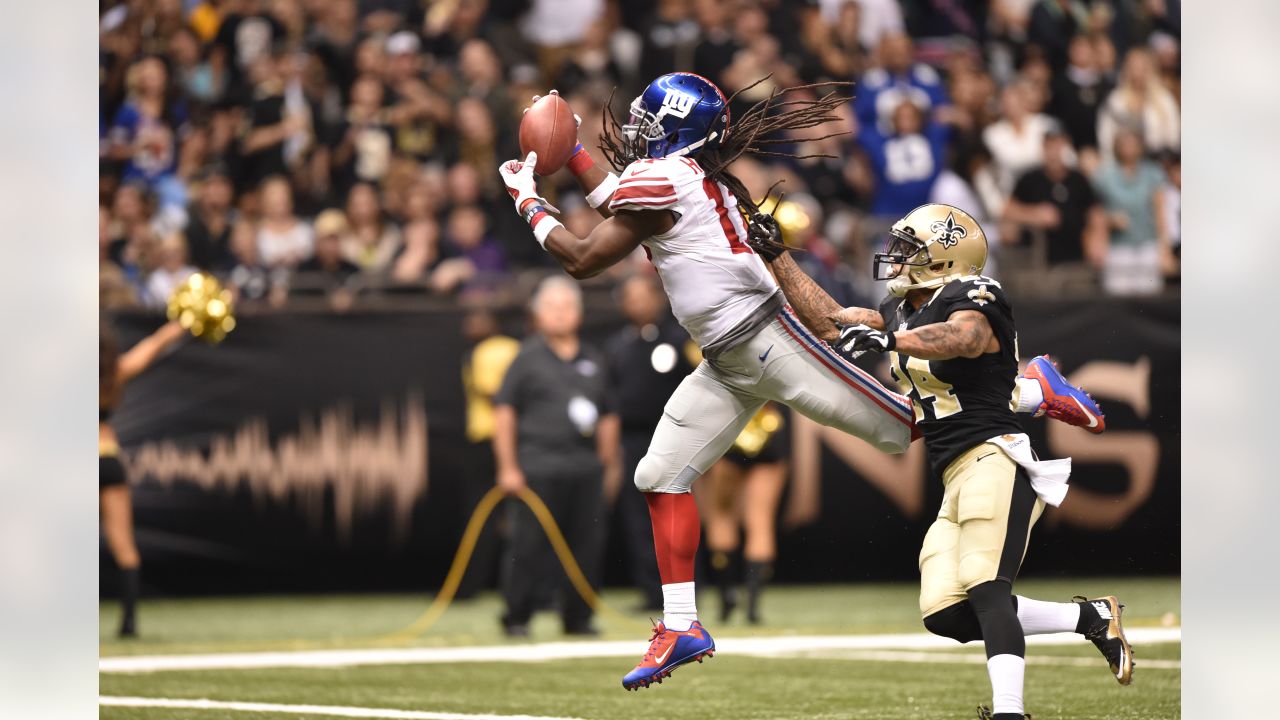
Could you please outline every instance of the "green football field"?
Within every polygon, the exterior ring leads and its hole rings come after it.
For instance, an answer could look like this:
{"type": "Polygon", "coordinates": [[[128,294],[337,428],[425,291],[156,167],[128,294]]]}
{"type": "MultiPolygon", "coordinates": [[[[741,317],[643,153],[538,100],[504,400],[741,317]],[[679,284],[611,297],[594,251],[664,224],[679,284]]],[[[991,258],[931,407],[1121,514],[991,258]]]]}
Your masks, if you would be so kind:
{"type": "MultiPolygon", "coordinates": [[[[180,720],[359,717],[416,719],[537,717],[542,718],[970,718],[989,692],[981,646],[940,645],[922,636],[912,584],[771,587],[764,601],[765,624],[755,628],[738,619],[715,623],[716,598],[709,592],[698,597],[704,620],[721,646],[713,660],[681,668],[663,685],[628,694],[618,683],[646,648],[648,618],[631,611],[637,596],[625,591],[607,592],[604,601],[628,617],[599,616],[600,639],[565,643],[553,614],[538,616],[530,639],[514,642],[503,637],[498,624],[501,602],[492,594],[454,603],[435,625],[416,639],[387,639],[421,614],[432,598],[421,594],[150,600],[140,607],[141,640],[121,643],[112,636],[118,617],[114,603],[100,605],[102,719],[180,720]],[[179,660],[186,669],[157,669],[179,660]]],[[[1027,709],[1036,718],[1180,718],[1179,580],[1106,578],[1019,582],[1018,593],[1046,599],[1068,599],[1073,595],[1117,594],[1126,605],[1126,628],[1148,640],[1134,642],[1137,668],[1132,686],[1118,687],[1093,645],[1071,635],[1028,644],[1027,709]]]]}

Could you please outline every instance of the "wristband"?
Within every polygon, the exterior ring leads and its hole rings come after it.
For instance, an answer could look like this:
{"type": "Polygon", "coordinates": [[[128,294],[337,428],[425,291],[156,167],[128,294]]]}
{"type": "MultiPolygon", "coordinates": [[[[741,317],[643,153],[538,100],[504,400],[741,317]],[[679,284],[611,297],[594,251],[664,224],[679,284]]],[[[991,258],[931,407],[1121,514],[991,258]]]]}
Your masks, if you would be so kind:
{"type": "Polygon", "coordinates": [[[546,239],[554,229],[564,227],[561,223],[549,214],[543,213],[541,217],[536,221],[536,225],[533,228],[535,238],[540,245],[545,249],[546,239]]]}
{"type": "Polygon", "coordinates": [[[580,176],[585,172],[595,166],[595,161],[580,142],[578,142],[566,165],[571,173],[576,177],[580,176]]]}
{"type": "Polygon", "coordinates": [[[520,215],[532,228],[536,239],[545,250],[545,240],[556,227],[564,227],[561,223],[550,215],[548,208],[536,198],[530,198],[523,203],[520,209],[520,215]]]}
{"type": "Polygon", "coordinates": [[[611,172],[605,178],[591,193],[586,196],[586,201],[593,209],[598,208],[609,200],[617,189],[620,181],[617,175],[611,172]]]}
{"type": "Polygon", "coordinates": [[[538,198],[527,198],[518,209],[518,213],[526,223],[533,224],[533,219],[538,212],[546,212],[546,207],[542,205],[538,198]]]}

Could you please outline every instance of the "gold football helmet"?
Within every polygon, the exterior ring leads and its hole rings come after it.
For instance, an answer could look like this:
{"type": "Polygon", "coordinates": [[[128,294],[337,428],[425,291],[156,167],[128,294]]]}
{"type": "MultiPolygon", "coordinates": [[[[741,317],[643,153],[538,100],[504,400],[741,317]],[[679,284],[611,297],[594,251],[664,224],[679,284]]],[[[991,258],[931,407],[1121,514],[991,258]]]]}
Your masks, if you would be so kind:
{"type": "Polygon", "coordinates": [[[884,251],[874,255],[873,274],[876,280],[889,280],[888,288],[893,295],[900,296],[913,289],[936,288],[958,277],[980,274],[985,266],[988,250],[985,234],[975,219],[965,211],[949,205],[932,203],[917,207],[892,226],[884,251]]]}

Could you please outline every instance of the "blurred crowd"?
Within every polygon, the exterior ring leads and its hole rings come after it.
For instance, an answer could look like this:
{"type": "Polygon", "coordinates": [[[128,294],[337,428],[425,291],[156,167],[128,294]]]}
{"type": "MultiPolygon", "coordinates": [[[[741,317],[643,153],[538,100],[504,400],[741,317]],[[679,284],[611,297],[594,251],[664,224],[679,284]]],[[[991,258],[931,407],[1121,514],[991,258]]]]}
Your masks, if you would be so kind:
{"type": "MultiPolygon", "coordinates": [[[[777,90],[830,81],[853,83],[833,90],[854,95],[837,123],[796,134],[788,149],[804,159],[743,158],[732,169],[760,199],[776,179],[784,179],[783,225],[809,271],[842,303],[867,302],[877,291],[868,277],[870,251],[890,222],[925,201],[950,202],[975,214],[994,242],[997,262],[1043,292],[1101,288],[1112,294],[1158,294],[1177,277],[1180,242],[1180,0],[216,0],[103,0],[100,5],[100,293],[103,308],[163,307],[175,285],[198,268],[222,277],[242,301],[278,308],[311,296],[342,310],[373,298],[439,296],[463,302],[521,300],[519,277],[555,269],[510,205],[495,168],[519,153],[516,128],[530,97],[556,87],[583,119],[582,140],[603,163],[594,146],[606,108],[624,119],[628,103],[654,76],[679,69],[699,72],[733,94],[735,115],[777,90]]],[[[583,235],[599,220],[562,173],[542,181],[570,229],[583,235]]],[[[640,253],[602,281],[616,281],[646,264],[640,253]]]]}

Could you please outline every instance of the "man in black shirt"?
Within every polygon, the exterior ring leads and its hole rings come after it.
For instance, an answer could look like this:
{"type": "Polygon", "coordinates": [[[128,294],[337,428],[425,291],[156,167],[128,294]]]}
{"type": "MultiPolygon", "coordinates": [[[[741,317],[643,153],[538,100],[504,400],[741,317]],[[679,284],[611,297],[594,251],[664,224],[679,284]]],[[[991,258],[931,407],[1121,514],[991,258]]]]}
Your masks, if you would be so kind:
{"type": "MultiPolygon", "coordinates": [[[[617,489],[621,476],[618,447],[619,422],[609,390],[604,358],[592,348],[582,345],[577,335],[582,315],[581,295],[576,283],[562,276],[552,276],[541,284],[531,304],[538,333],[526,340],[507,372],[494,403],[495,432],[493,441],[499,487],[513,494],[530,488],[546,503],[588,580],[596,581],[604,535],[602,518],[603,488],[617,489]]],[[[503,567],[503,591],[508,608],[502,620],[508,635],[526,636],[535,601],[544,583],[560,578],[563,623],[566,634],[593,634],[590,609],[562,572],[538,521],[522,503],[512,503],[510,547],[503,567]]]]}
{"type": "Polygon", "coordinates": [[[285,158],[285,143],[294,135],[308,130],[311,121],[305,114],[287,112],[285,96],[285,71],[292,58],[282,53],[270,54],[255,61],[251,68],[251,76],[254,81],[252,100],[245,118],[247,122],[240,147],[242,158],[242,190],[258,187],[264,179],[277,175],[288,176],[289,170],[285,158]]]}
{"type": "MultiPolygon", "coordinates": [[[[654,275],[638,275],[630,278],[620,288],[620,306],[630,323],[611,338],[607,346],[611,386],[615,389],[621,426],[621,438],[625,478],[634,477],[637,465],[646,452],[666,402],[681,382],[694,368],[683,351],[690,339],[682,329],[668,318],[664,293],[654,275]]],[[[644,608],[658,610],[663,607],[660,579],[656,562],[648,507],[642,493],[631,483],[624,483],[618,494],[616,511],[625,540],[632,580],[643,595],[644,608]]]]}
{"type": "Polygon", "coordinates": [[[238,104],[248,100],[252,85],[248,77],[250,66],[271,54],[273,46],[285,37],[285,29],[278,19],[267,13],[264,0],[228,0],[223,11],[225,14],[212,45],[211,62],[216,70],[220,70],[227,79],[225,93],[228,100],[238,104]]]}
{"type": "Polygon", "coordinates": [[[188,208],[189,223],[186,231],[191,261],[196,266],[204,270],[219,271],[228,269],[235,264],[230,249],[230,236],[234,218],[233,202],[234,191],[230,180],[224,169],[218,166],[211,166],[201,171],[197,179],[199,187],[196,199],[188,208]]]}
{"type": "Polygon", "coordinates": [[[1070,460],[1037,461],[1014,412],[1040,409],[1099,433],[1104,427],[1100,410],[1084,392],[1069,386],[1044,356],[1033,360],[1026,376],[1018,378],[1018,351],[1012,309],[998,282],[981,274],[987,259],[986,237],[970,214],[948,205],[930,204],[917,208],[893,225],[887,250],[875,256],[874,275],[889,282],[890,294],[877,310],[840,307],[799,271],[790,257],[753,242],[767,256],[795,312],[846,361],[870,351],[886,353],[898,386],[911,399],[917,431],[923,435],[933,475],[941,476],[945,488],[942,505],[924,540],[920,556],[920,608],[927,630],[963,642],[981,639],[986,646],[994,709],[980,708],[980,716],[997,720],[1023,720],[1024,634],[1077,631],[1096,644],[1121,685],[1132,681],[1132,655],[1120,623],[1120,604],[1113,595],[1075,603],[1051,603],[1013,595],[1012,588],[1033,526],[1047,504],[1058,505],[1066,494],[1070,460]]]}
{"type": "MultiPolygon", "coordinates": [[[[1043,141],[1044,163],[1042,167],[1029,171],[1018,180],[1004,211],[1004,221],[1022,227],[1019,241],[1023,244],[1031,243],[1031,231],[1042,230],[1047,235],[1048,261],[1050,265],[1083,261],[1087,258],[1100,262],[1105,253],[1108,241],[1106,218],[1092,185],[1084,175],[1066,164],[1066,153],[1070,146],[1067,137],[1058,130],[1047,133],[1043,141]]],[[[1019,238],[1013,232],[1003,236],[1009,239],[1019,238]]]]}
{"type": "Polygon", "coordinates": [[[1097,150],[1097,124],[1100,108],[1109,95],[1113,86],[1098,68],[1097,55],[1091,39],[1085,35],[1077,35],[1071,41],[1069,48],[1069,63],[1065,70],[1054,74],[1051,84],[1051,96],[1047,112],[1060,121],[1070,136],[1072,143],[1079,149],[1091,148],[1097,150]]]}

